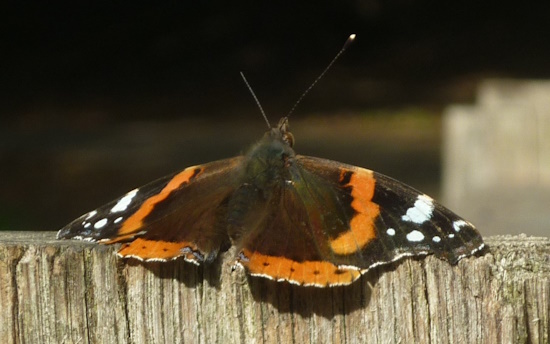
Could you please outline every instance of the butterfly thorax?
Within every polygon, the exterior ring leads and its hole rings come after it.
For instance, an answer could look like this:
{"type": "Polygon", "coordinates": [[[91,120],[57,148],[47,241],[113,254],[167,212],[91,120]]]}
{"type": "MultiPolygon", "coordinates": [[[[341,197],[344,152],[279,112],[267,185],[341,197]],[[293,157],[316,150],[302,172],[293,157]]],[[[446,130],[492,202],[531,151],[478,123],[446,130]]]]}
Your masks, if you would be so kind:
{"type": "Polygon", "coordinates": [[[296,154],[292,148],[292,136],[288,129],[288,125],[286,121],[281,120],[280,124],[266,132],[262,139],[251,148],[246,155],[240,182],[238,187],[229,200],[228,213],[229,235],[234,241],[254,228],[270,214],[266,209],[275,209],[269,206],[280,201],[284,186],[291,180],[291,170],[296,154]]]}
{"type": "Polygon", "coordinates": [[[292,134],[288,130],[288,121],[284,117],[276,128],[272,128],[266,132],[262,139],[250,149],[246,156],[246,161],[244,173],[245,178],[244,183],[252,184],[256,187],[263,190],[269,190],[280,185],[290,178],[288,170],[296,154],[292,148],[293,140],[292,134]]]}

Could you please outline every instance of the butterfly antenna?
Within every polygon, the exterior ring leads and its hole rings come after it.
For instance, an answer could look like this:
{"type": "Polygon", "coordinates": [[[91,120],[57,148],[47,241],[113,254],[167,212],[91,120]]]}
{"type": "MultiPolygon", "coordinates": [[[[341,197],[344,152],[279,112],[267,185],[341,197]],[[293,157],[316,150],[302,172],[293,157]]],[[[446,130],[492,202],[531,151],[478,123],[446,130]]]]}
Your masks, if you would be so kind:
{"type": "Polygon", "coordinates": [[[319,81],[326,73],[332,66],[336,61],[349,46],[356,38],[356,34],[351,34],[346,41],[344,45],[328,65],[322,72],[313,82],[302,94],[285,117],[289,117],[293,113],[295,109],[302,100],[309,92],[319,81]]]}
{"type": "Polygon", "coordinates": [[[263,117],[267,124],[269,129],[271,129],[271,126],[265,112],[264,111],[256,95],[246,78],[243,72],[241,70],[240,74],[246,85],[249,91],[252,95],[263,116],[263,117]]]}

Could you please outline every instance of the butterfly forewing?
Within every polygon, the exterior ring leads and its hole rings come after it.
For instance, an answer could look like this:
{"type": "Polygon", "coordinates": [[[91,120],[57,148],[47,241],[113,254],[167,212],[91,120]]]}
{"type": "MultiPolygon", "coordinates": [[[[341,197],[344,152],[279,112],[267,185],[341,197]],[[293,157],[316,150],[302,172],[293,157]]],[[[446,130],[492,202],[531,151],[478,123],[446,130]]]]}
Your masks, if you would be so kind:
{"type": "Polygon", "coordinates": [[[373,201],[380,205],[380,214],[377,222],[378,240],[381,246],[385,247],[387,252],[395,252],[395,256],[390,258],[396,259],[400,256],[408,256],[433,253],[438,257],[446,260],[453,264],[462,258],[473,254],[483,248],[483,241],[477,229],[470,223],[435,201],[430,197],[407,185],[384,175],[374,172],[376,186],[373,201]]]}
{"type": "MultiPolygon", "coordinates": [[[[438,203],[428,196],[403,183],[373,171],[318,158],[298,156],[297,159],[304,170],[322,177],[318,180],[327,180],[325,187],[334,189],[333,194],[339,199],[334,202],[351,206],[353,212],[345,211],[340,213],[341,222],[347,223],[346,227],[327,232],[335,264],[355,266],[363,270],[379,265],[391,262],[405,256],[433,254],[455,264],[459,259],[473,254],[484,247],[482,238],[473,225],[438,203]],[[352,201],[343,201],[347,198],[352,201]]],[[[325,223],[324,228],[331,227],[325,223]]]]}
{"type": "Polygon", "coordinates": [[[118,199],[82,216],[59,231],[58,238],[74,238],[111,243],[124,242],[118,254],[122,256],[128,256],[146,260],[167,260],[182,256],[191,262],[198,263],[207,260],[212,260],[220,249],[226,248],[229,244],[225,226],[226,209],[224,205],[236,187],[242,156],[187,168],[180,172],[160,179],[130,192],[118,199]]]}
{"type": "MultiPolygon", "coordinates": [[[[81,216],[65,226],[58,232],[57,237],[60,239],[69,239],[73,238],[90,241],[107,240],[118,240],[122,239],[119,233],[124,221],[138,210],[143,204],[147,200],[151,197],[159,194],[173,178],[177,174],[175,173],[154,181],[142,187],[130,191],[121,197],[81,216]]],[[[143,227],[141,226],[135,230],[136,234],[143,227]]]]}

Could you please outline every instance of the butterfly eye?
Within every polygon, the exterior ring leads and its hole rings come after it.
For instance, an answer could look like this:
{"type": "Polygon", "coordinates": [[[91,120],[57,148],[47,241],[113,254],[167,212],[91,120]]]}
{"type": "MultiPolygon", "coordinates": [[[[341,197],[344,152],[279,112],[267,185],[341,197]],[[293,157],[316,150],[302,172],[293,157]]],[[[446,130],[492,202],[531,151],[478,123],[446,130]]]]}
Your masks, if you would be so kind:
{"type": "Polygon", "coordinates": [[[291,147],[293,147],[295,141],[294,140],[294,136],[289,132],[285,132],[283,136],[283,140],[291,147]]]}

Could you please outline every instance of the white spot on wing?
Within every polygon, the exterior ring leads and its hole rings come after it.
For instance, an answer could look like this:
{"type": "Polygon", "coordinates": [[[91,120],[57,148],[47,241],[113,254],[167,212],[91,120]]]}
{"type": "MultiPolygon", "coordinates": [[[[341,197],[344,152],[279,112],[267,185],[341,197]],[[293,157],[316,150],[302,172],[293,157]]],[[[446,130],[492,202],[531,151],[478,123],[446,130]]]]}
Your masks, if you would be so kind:
{"type": "Polygon", "coordinates": [[[95,223],[94,226],[95,229],[99,229],[103,227],[107,224],[108,220],[105,218],[104,218],[100,220],[95,223]]]}
{"type": "Polygon", "coordinates": [[[120,222],[121,220],[122,222],[123,217],[119,217],[115,219],[114,222],[115,224],[120,222]]]}
{"type": "Polygon", "coordinates": [[[432,239],[433,242],[437,243],[441,242],[441,238],[438,236],[434,236],[432,239]]]}
{"type": "Polygon", "coordinates": [[[394,236],[396,232],[395,229],[391,228],[388,228],[386,232],[388,235],[393,236],[394,236]]]}
{"type": "Polygon", "coordinates": [[[453,238],[456,236],[452,233],[448,235],[449,238],[453,238]]]}
{"type": "Polygon", "coordinates": [[[424,235],[419,231],[418,230],[414,230],[407,234],[406,238],[411,242],[419,242],[423,240],[424,239],[424,235]]]}
{"type": "Polygon", "coordinates": [[[120,212],[126,210],[128,206],[136,195],[138,191],[138,189],[134,189],[126,194],[125,196],[120,199],[117,203],[110,211],[112,213],[116,212],[120,212]]]}
{"type": "Polygon", "coordinates": [[[466,221],[462,220],[457,220],[453,222],[453,225],[455,232],[459,232],[463,226],[468,226],[468,223],[466,221]]]}
{"type": "Polygon", "coordinates": [[[90,222],[86,222],[85,224],[84,222],[84,228],[88,228],[92,225],[91,224],[90,222]]]}
{"type": "Polygon", "coordinates": [[[85,220],[87,220],[91,218],[97,214],[97,211],[95,210],[90,212],[89,212],[86,217],[85,220]]]}
{"type": "Polygon", "coordinates": [[[427,221],[431,218],[432,214],[434,208],[433,199],[426,195],[420,195],[415,202],[413,207],[407,209],[407,213],[401,217],[403,221],[413,222],[419,224],[421,224],[427,221]]]}

